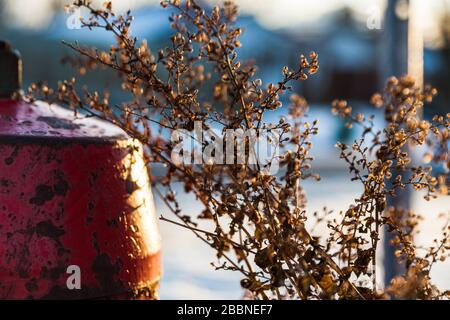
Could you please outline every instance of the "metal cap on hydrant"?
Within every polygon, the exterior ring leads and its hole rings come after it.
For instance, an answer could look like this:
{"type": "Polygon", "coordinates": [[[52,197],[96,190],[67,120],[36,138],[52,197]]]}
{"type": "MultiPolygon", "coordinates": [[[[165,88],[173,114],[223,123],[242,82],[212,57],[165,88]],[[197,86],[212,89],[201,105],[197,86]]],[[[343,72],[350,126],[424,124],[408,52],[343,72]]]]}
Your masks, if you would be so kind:
{"type": "Polygon", "coordinates": [[[20,93],[21,89],[22,81],[22,61],[20,55],[16,50],[12,50],[10,45],[8,42],[0,40],[0,98],[11,98],[16,94],[20,93]]]}
{"type": "Polygon", "coordinates": [[[20,99],[21,69],[21,57],[4,42],[0,43],[0,299],[29,299],[124,298],[156,298],[160,272],[160,238],[146,164],[143,158],[142,146],[117,127],[98,119],[76,116],[72,112],[61,107],[40,102],[28,103],[20,99]]]}

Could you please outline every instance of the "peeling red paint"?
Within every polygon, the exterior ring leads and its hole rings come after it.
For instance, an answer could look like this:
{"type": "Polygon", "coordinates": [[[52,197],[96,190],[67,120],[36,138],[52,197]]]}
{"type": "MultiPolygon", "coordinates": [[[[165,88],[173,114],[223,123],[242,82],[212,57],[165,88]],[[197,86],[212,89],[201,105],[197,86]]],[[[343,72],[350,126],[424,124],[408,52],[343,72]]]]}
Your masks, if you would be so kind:
{"type": "MultiPolygon", "coordinates": [[[[37,106],[6,100],[0,101],[0,299],[83,298],[103,298],[107,297],[130,298],[137,296],[154,297],[153,286],[158,282],[160,274],[160,245],[152,201],[141,194],[150,194],[149,184],[129,183],[133,165],[130,157],[140,157],[139,152],[133,151],[133,141],[102,122],[90,120],[89,124],[77,121],[77,125],[70,125],[75,122],[65,111],[61,117],[64,121],[57,120],[58,113],[51,107],[52,120],[45,119],[44,123],[34,124],[38,117],[48,117],[51,108],[43,104],[37,106]],[[69,290],[66,286],[67,275],[66,270],[69,265],[78,265],[81,269],[81,290],[69,290]],[[23,108],[14,114],[12,108],[19,105],[23,108]],[[25,120],[29,129],[18,128],[25,120]],[[36,125],[41,133],[37,134],[36,125]]],[[[143,169],[142,176],[148,174],[143,169]]]]}

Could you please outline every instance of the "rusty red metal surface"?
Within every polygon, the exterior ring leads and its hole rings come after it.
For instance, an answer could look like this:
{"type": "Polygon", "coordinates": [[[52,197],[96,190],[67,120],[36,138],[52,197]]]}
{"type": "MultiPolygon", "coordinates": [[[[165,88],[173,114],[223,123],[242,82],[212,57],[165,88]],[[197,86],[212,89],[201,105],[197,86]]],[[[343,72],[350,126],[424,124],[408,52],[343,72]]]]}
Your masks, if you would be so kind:
{"type": "Polygon", "coordinates": [[[18,138],[38,138],[79,139],[90,140],[94,142],[108,140],[110,141],[128,139],[127,135],[119,128],[103,121],[91,117],[87,117],[80,115],[75,116],[73,111],[68,110],[56,105],[51,105],[38,101],[33,104],[27,103],[21,100],[10,100],[0,99],[0,136],[12,136],[18,138]]]}
{"type": "Polygon", "coordinates": [[[155,298],[160,274],[160,241],[153,201],[140,145],[113,126],[96,119],[76,119],[71,111],[43,103],[29,104],[19,100],[0,100],[0,299],[89,298],[155,298]],[[65,283],[70,275],[66,272],[69,265],[78,265],[81,271],[81,289],[69,289],[65,283]]]}

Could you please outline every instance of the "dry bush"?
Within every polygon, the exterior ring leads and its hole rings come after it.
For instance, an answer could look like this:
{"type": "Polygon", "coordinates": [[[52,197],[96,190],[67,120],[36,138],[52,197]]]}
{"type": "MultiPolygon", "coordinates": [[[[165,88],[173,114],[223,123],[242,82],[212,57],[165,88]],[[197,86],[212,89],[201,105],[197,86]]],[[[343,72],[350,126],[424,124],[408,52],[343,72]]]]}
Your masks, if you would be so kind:
{"type": "MultiPolygon", "coordinates": [[[[347,126],[358,125],[364,129],[361,138],[349,146],[338,142],[342,159],[347,162],[352,179],[362,184],[364,192],[338,218],[328,222],[329,234],[321,238],[312,236],[304,225],[309,216],[305,208],[306,198],[301,183],[306,179],[320,179],[311,171],[310,138],[318,133],[318,121],[307,122],[308,105],[302,97],[292,94],[289,107],[290,122],[283,118],[276,123],[265,123],[263,115],[282,107],[280,97],[289,92],[292,81],[304,81],[318,71],[318,55],[314,53],[299,57],[298,66],[282,68],[282,78],[278,83],[264,85],[256,76],[256,66],[239,60],[235,49],[242,45],[238,39],[243,30],[235,26],[237,7],[229,0],[207,12],[193,0],[161,2],[161,6],[172,8],[170,22],[174,32],[168,47],[154,53],[144,41],[140,42],[130,34],[131,17],[129,12],[125,15],[115,15],[108,1],[102,8],[94,8],[89,1],[75,1],[74,6],[88,8],[92,16],[82,24],[89,29],[104,29],[114,34],[117,41],[106,53],[74,44],[66,44],[79,54],[71,63],[85,72],[98,65],[116,71],[122,82],[122,89],[131,95],[132,99],[115,106],[109,102],[108,94],[75,89],[75,79],[61,82],[54,90],[43,84],[31,86],[32,97],[63,103],[71,108],[109,121],[119,126],[145,146],[148,163],[163,163],[167,168],[167,177],[154,182],[154,190],[172,211],[177,220],[166,217],[162,219],[187,228],[217,252],[218,263],[214,267],[242,273],[241,285],[256,298],[327,299],[364,299],[395,298],[432,299],[448,297],[449,292],[441,292],[430,283],[430,270],[436,261],[445,259],[449,246],[447,226],[434,247],[427,250],[416,247],[413,240],[419,217],[410,211],[386,206],[387,197],[408,186],[426,191],[426,198],[431,199],[439,192],[448,193],[445,176],[434,177],[430,166],[413,166],[406,147],[426,145],[429,150],[424,160],[449,167],[448,147],[450,114],[434,117],[432,121],[420,120],[418,114],[425,103],[430,102],[436,90],[429,88],[419,89],[409,77],[389,79],[384,93],[373,96],[373,104],[384,111],[387,127],[378,133],[373,127],[373,118],[354,113],[345,101],[333,101],[332,111],[346,121],[347,126]],[[269,174],[260,167],[245,163],[192,165],[175,163],[170,156],[175,144],[162,133],[181,129],[192,130],[196,121],[201,121],[204,130],[214,126],[221,128],[223,133],[228,129],[267,129],[280,131],[282,136],[279,174],[269,174]],[[380,231],[384,226],[393,234],[398,259],[406,265],[406,272],[392,281],[392,285],[384,290],[376,287],[376,253],[379,246],[380,231]],[[182,211],[172,186],[181,181],[186,191],[192,192],[204,207],[197,217],[182,211]],[[209,220],[210,230],[201,229],[197,223],[198,219],[209,220]]],[[[206,148],[208,143],[203,141],[202,148],[206,148]]]]}

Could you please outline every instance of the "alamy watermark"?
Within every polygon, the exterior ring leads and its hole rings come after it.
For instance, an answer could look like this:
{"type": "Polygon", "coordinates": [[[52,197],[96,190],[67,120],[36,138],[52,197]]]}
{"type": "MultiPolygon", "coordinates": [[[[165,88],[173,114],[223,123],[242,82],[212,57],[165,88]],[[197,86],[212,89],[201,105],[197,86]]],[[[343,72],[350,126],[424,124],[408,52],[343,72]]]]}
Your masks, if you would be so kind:
{"type": "Polygon", "coordinates": [[[69,290],[80,290],[81,288],[81,270],[79,266],[77,265],[71,265],[67,267],[66,272],[69,275],[66,281],[66,285],[69,290]]]}
{"type": "Polygon", "coordinates": [[[171,155],[171,159],[175,165],[222,165],[245,164],[253,167],[264,174],[273,174],[278,173],[280,157],[280,142],[282,133],[282,129],[231,129],[221,130],[212,128],[205,130],[201,121],[195,121],[193,130],[179,129],[172,132],[171,141],[174,145],[171,155]]]}
{"type": "Polygon", "coordinates": [[[374,5],[370,7],[369,7],[366,12],[368,16],[367,15],[366,23],[366,27],[371,30],[380,30],[382,27],[382,10],[380,6],[374,5]]]}
{"type": "Polygon", "coordinates": [[[66,27],[71,30],[74,30],[81,29],[83,25],[82,20],[88,16],[88,11],[84,12],[81,7],[68,6],[65,10],[68,15],[67,19],[66,20],[66,27]]]}

